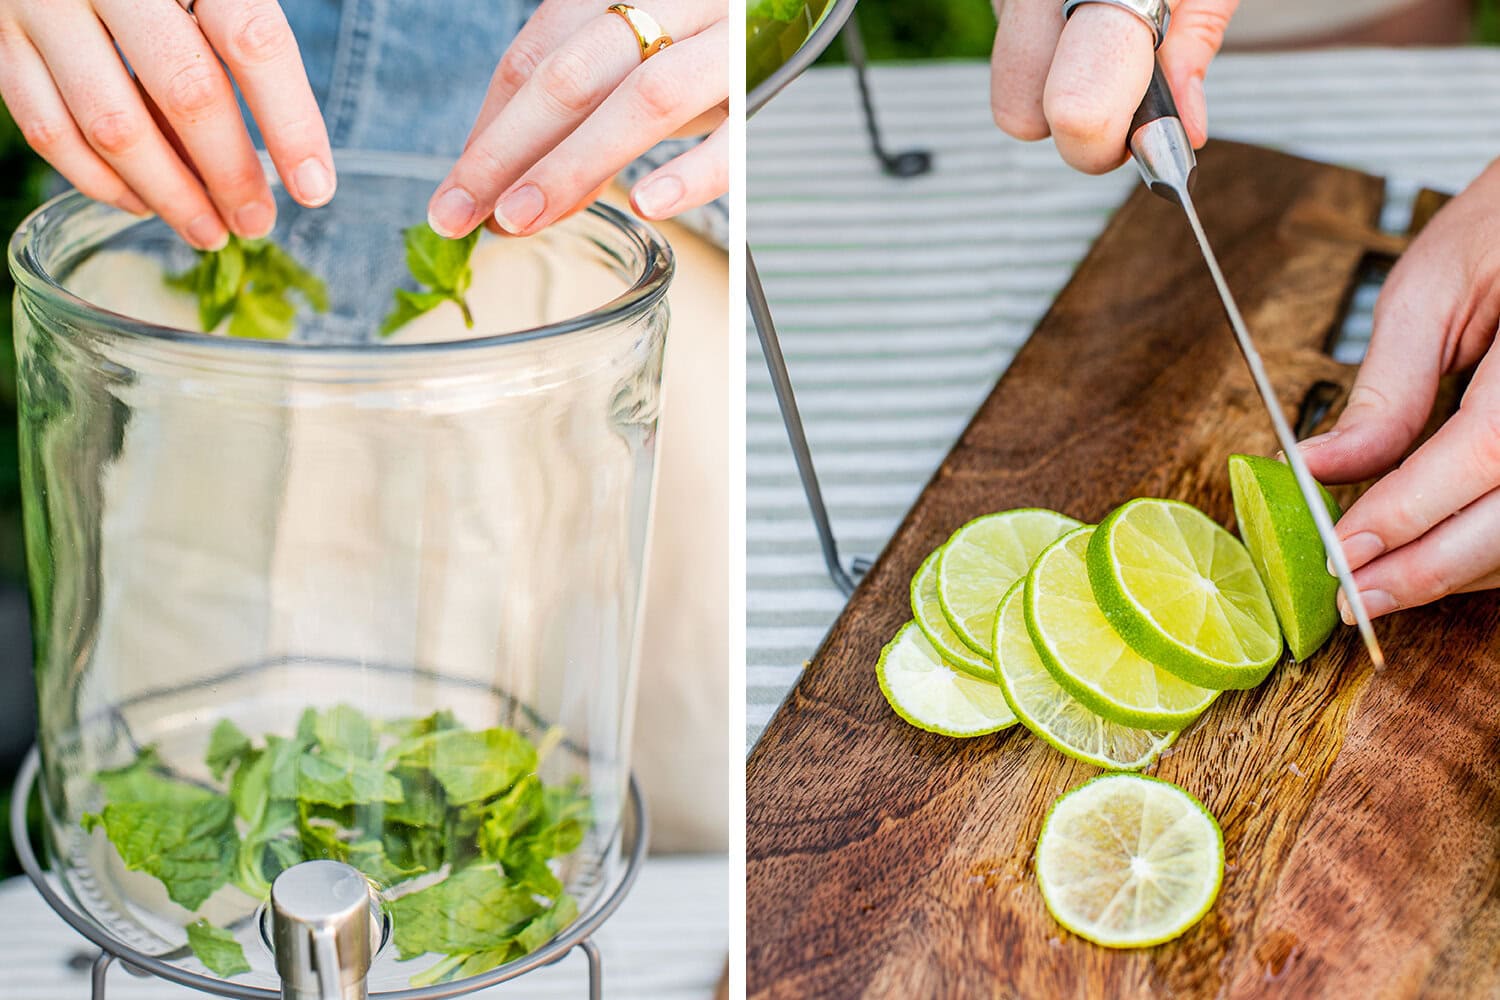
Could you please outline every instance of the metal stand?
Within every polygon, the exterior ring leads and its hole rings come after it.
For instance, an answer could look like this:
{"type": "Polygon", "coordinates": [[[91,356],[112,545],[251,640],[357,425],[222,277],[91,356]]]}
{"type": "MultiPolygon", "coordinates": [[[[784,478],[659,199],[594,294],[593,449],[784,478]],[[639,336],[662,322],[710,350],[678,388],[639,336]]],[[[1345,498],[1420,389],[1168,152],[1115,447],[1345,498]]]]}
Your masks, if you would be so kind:
{"type": "MultiPolygon", "coordinates": [[[[857,581],[869,568],[870,560],[857,556],[847,571],[842,564],[771,313],[748,243],[746,249],[746,279],[748,307],[757,331],[797,467],[799,479],[811,510],[828,574],[845,597],[853,593],[857,581]]],[[[801,48],[747,96],[747,116],[751,116],[816,60],[838,34],[842,36],[849,61],[854,69],[865,123],[873,153],[887,175],[903,179],[930,172],[933,157],[929,151],[915,150],[891,154],[884,147],[867,78],[867,54],[853,13],[856,0],[835,0],[801,48]]]]}
{"type": "MultiPolygon", "coordinates": [[[[855,579],[843,568],[791,384],[770,311],[748,243],[745,250],[748,307],[755,325],[793,453],[800,481],[807,499],[819,538],[826,567],[836,586],[848,597],[856,587],[855,579]]],[[[861,575],[856,566],[854,575],[861,575]]]]}
{"type": "Polygon", "coordinates": [[[850,16],[844,25],[841,34],[846,56],[854,69],[864,117],[872,151],[887,175],[900,178],[908,178],[928,173],[932,167],[932,154],[925,150],[910,150],[895,154],[888,153],[884,148],[867,79],[867,54],[859,27],[857,16],[850,16]]]}
{"type": "MultiPolygon", "coordinates": [[[[39,753],[34,746],[25,757],[15,783],[10,816],[11,837],[23,870],[49,906],[75,930],[100,950],[91,967],[91,1000],[106,1000],[106,975],[116,961],[136,977],[153,976],[212,995],[243,1000],[282,1000],[280,991],[231,983],[190,972],[140,951],[116,939],[62,896],[51,884],[35,852],[27,828],[27,812],[39,772],[39,753]]],[[[536,969],[556,963],[578,948],[588,965],[588,1000],[602,1000],[602,957],[592,937],[602,923],[614,913],[632,887],[645,857],[648,834],[647,814],[639,787],[633,775],[628,784],[628,807],[625,825],[633,836],[626,865],[600,899],[552,941],[528,955],[477,976],[424,988],[371,993],[371,1000],[448,1000],[512,980],[536,969]]]]}

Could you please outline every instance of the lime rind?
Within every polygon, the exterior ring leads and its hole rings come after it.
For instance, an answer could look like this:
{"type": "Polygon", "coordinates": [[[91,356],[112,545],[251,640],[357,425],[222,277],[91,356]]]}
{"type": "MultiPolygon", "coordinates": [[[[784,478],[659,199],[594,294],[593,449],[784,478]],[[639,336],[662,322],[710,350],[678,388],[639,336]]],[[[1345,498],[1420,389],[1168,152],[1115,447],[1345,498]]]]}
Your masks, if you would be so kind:
{"type": "Polygon", "coordinates": [[[976,517],[956,530],[943,546],[937,568],[939,603],[951,629],[966,646],[986,659],[990,658],[994,613],[1002,596],[1016,580],[1024,576],[1038,554],[1058,536],[1082,524],[1069,516],[1044,508],[1018,508],[976,517]]]}
{"type": "MultiPolygon", "coordinates": [[[[1292,658],[1302,662],[1320,648],[1338,624],[1336,601],[1339,581],[1327,571],[1327,553],[1289,467],[1282,462],[1260,456],[1231,454],[1228,464],[1236,521],[1242,539],[1265,586],[1292,658]]],[[[1332,520],[1337,521],[1343,512],[1335,499],[1320,486],[1321,495],[1332,520]]]]}
{"type": "Polygon", "coordinates": [[[1043,664],[1026,629],[1024,607],[1024,579],[1013,585],[1001,602],[996,618],[993,644],[996,677],[1014,714],[1031,732],[1068,757],[1108,770],[1137,770],[1149,766],[1178,737],[1178,732],[1145,730],[1113,723],[1094,713],[1060,686],[1043,664]]]}
{"type": "Polygon", "coordinates": [[[1016,720],[998,685],[991,681],[980,680],[958,671],[945,662],[913,621],[905,624],[882,650],[876,666],[877,681],[883,694],[897,715],[919,729],[952,737],[972,737],[990,734],[1014,725],[1016,720]]]}
{"type": "Polygon", "coordinates": [[[1219,690],[1251,688],[1260,683],[1279,660],[1283,649],[1280,627],[1263,582],[1242,542],[1196,508],[1176,500],[1144,498],[1127,502],[1104,519],[1090,542],[1087,555],[1088,574],[1097,602],[1116,631],[1136,653],[1192,685],[1219,690]]]}
{"type": "Polygon", "coordinates": [[[924,635],[946,662],[980,680],[994,682],[994,669],[990,661],[971,650],[952,629],[942,611],[937,592],[937,567],[942,551],[940,546],[925,559],[910,585],[910,600],[914,619],[924,635]]]}
{"type": "Polygon", "coordinates": [[[1043,664],[1065,690],[1095,713],[1117,724],[1143,729],[1176,731],[1185,728],[1205,710],[1219,692],[1195,686],[1165,671],[1139,655],[1119,637],[1094,600],[1083,556],[1094,528],[1086,525],[1061,537],[1041,553],[1027,575],[1024,594],[1027,629],[1043,664]],[[1137,696],[1127,699],[1119,697],[1121,684],[1133,688],[1137,696]]]}
{"type": "Polygon", "coordinates": [[[1113,948],[1145,948],[1173,940],[1192,928],[1211,908],[1221,890],[1224,871],[1223,829],[1200,801],[1180,787],[1154,777],[1131,773],[1112,773],[1094,778],[1058,798],[1046,814],[1037,842],[1035,868],[1043,903],[1060,926],[1098,945],[1113,948]],[[1174,910],[1142,925],[1139,920],[1144,893],[1128,894],[1127,890],[1140,879],[1136,871],[1137,858],[1171,871],[1160,883],[1183,888],[1181,901],[1172,900],[1159,884],[1146,905],[1176,902],[1174,910]],[[1120,828],[1113,817],[1098,815],[1113,803],[1109,797],[1125,800],[1135,796],[1141,803],[1138,829],[1120,828]],[[1110,926],[1102,918],[1133,897],[1132,915],[1138,926],[1110,926]],[[1141,857],[1141,846],[1150,844],[1159,853],[1178,845],[1188,849],[1175,855],[1155,853],[1141,857]],[[1083,913],[1084,907],[1103,899],[1103,914],[1083,913]],[[1111,855],[1121,861],[1116,870],[1102,870],[1111,855]]]}

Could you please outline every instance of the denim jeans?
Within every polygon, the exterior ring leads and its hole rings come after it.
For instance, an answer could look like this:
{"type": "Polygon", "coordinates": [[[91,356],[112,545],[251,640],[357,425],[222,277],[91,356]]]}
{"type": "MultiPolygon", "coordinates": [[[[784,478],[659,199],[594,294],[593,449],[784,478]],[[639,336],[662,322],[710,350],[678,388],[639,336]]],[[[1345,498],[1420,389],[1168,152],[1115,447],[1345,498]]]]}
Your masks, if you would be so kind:
{"type": "MultiPolygon", "coordinates": [[[[309,79],[323,113],[333,147],[457,156],[473,123],[500,57],[541,0],[283,0],[283,7],[297,39],[309,79]]],[[[727,240],[727,204],[723,201],[678,219],[722,245],[727,240]]],[[[622,172],[628,184],[687,147],[684,143],[667,141],[622,172]]],[[[252,122],[252,137],[262,144],[252,122]]],[[[602,13],[608,0],[599,0],[602,13]]]]}

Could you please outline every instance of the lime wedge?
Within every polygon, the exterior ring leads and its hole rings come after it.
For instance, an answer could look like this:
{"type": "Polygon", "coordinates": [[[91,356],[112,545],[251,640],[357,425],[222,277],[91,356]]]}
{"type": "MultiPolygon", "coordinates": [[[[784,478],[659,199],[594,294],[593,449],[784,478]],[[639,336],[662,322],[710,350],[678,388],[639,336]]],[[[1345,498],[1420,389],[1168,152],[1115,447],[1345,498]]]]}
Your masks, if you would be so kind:
{"type": "MultiPolygon", "coordinates": [[[[1336,603],[1338,579],[1327,572],[1327,553],[1289,465],[1260,456],[1231,455],[1228,463],[1235,513],[1240,535],[1264,584],[1294,660],[1304,660],[1322,646],[1338,622],[1336,603]]],[[[1335,521],[1343,514],[1336,500],[1319,487],[1331,518],[1335,521]]]]}
{"type": "Polygon", "coordinates": [[[941,547],[928,556],[911,581],[910,598],[914,618],[919,628],[943,659],[953,666],[979,679],[994,682],[994,668],[990,662],[970,649],[954,632],[943,614],[937,591],[937,565],[942,551],[941,547]]]}
{"type": "Polygon", "coordinates": [[[1077,787],[1057,800],[1044,822],[1036,848],[1036,874],[1045,905],[1060,925],[1091,942],[1113,948],[1143,948],[1176,938],[1193,926],[1210,908],[1222,883],[1224,856],[1222,832],[1212,815],[1190,794],[1167,782],[1139,774],[1107,774],[1077,787]]]}
{"type": "Polygon", "coordinates": [[[1191,684],[1217,689],[1241,689],[1259,685],[1280,657],[1283,648],[1281,632],[1265,588],[1244,546],[1230,533],[1193,506],[1174,500],[1137,499],[1120,506],[1101,523],[1088,546],[1088,573],[1097,602],[1117,632],[1137,653],[1191,684]]]}
{"type": "Polygon", "coordinates": [[[995,667],[998,680],[1015,715],[1031,731],[1065,755],[1096,766],[1113,770],[1136,770],[1146,767],[1177,738],[1177,732],[1139,729],[1110,722],[1089,710],[1056,682],[1037,653],[1026,628],[1024,608],[1024,581],[1018,581],[1003,598],[997,614],[994,636],[995,667]]]}
{"type": "Polygon", "coordinates": [[[1117,724],[1148,729],[1181,730],[1205,709],[1218,692],[1190,684],[1161,669],[1132,650],[1115,631],[1094,600],[1084,557],[1096,528],[1084,527],[1069,533],[1047,548],[1037,559],[1026,578],[1024,599],[1027,630],[1046,668],[1063,688],[1094,712],[1117,724]]]}
{"type": "Polygon", "coordinates": [[[1014,724],[1016,720],[997,684],[980,680],[957,671],[945,663],[914,622],[908,622],[882,650],[876,669],[878,683],[887,700],[898,715],[914,726],[930,732],[959,737],[976,736],[994,732],[1014,724]]]}
{"type": "Polygon", "coordinates": [[[938,565],[938,597],[947,622],[964,644],[984,658],[990,658],[994,616],[1000,600],[1015,581],[1024,576],[1038,554],[1059,536],[1081,525],[1078,521],[1053,511],[1036,508],[1023,508],[982,516],[960,527],[943,546],[938,565]]]}

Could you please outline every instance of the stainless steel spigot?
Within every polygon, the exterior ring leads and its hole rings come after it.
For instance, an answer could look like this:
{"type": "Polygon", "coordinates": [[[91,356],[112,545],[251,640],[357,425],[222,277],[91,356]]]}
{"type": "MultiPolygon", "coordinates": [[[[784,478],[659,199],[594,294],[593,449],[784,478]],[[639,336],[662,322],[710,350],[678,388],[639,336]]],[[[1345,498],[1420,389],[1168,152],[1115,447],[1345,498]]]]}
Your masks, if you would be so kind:
{"type": "Polygon", "coordinates": [[[277,876],[271,888],[271,932],[277,970],[282,982],[282,1000],[367,1000],[367,980],[379,930],[372,918],[371,886],[360,872],[347,864],[328,860],[313,860],[297,864],[277,876]]]}

